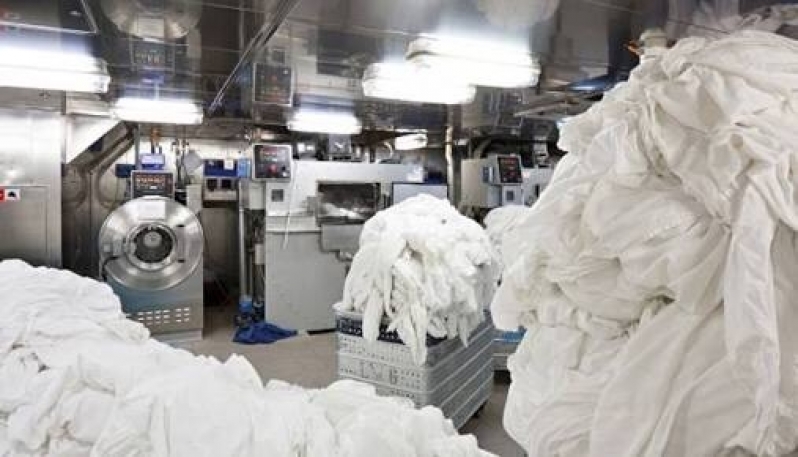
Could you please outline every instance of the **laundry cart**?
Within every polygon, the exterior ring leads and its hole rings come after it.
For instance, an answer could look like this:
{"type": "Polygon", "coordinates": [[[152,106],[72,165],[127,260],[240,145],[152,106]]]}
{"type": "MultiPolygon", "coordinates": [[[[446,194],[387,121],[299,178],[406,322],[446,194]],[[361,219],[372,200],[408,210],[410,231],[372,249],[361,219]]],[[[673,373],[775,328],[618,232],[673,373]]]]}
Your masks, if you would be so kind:
{"type": "Polygon", "coordinates": [[[522,328],[516,331],[504,331],[497,329],[494,332],[494,367],[496,371],[508,371],[507,361],[509,356],[516,352],[519,345],[525,334],[525,329],[522,328]]]}
{"type": "Polygon", "coordinates": [[[485,405],[492,391],[493,381],[494,327],[488,319],[475,329],[464,346],[459,338],[451,339],[441,339],[427,338],[428,353],[426,362],[420,366],[414,363],[409,348],[402,343],[396,332],[388,332],[386,324],[381,327],[377,342],[369,342],[362,337],[362,319],[358,313],[338,312],[336,317],[338,378],[358,380],[374,385],[379,394],[409,398],[419,407],[429,405],[437,406],[452,420],[455,427],[460,428],[485,405]]]}

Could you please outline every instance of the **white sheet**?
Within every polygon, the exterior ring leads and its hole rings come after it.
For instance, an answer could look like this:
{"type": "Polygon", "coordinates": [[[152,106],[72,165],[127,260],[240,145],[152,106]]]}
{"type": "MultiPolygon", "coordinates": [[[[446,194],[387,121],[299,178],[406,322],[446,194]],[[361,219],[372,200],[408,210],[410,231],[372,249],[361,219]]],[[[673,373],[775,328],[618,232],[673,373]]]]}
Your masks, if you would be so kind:
{"type": "Polygon", "coordinates": [[[590,110],[565,124],[559,147],[570,152],[560,163],[552,182],[517,231],[518,257],[507,267],[492,306],[495,323],[505,328],[530,327],[520,350],[508,361],[513,378],[505,416],[505,428],[532,455],[593,456],[708,456],[747,453],[766,456],[786,455],[798,446],[798,415],[796,366],[798,314],[796,300],[798,207],[795,198],[798,133],[798,42],[763,32],[742,32],[716,41],[700,38],[684,39],[661,57],[644,62],[630,77],[590,110]]]}
{"type": "Polygon", "coordinates": [[[355,457],[384,448],[379,455],[433,457],[485,457],[473,437],[460,436],[437,409],[416,410],[404,400],[378,397],[372,386],[351,382],[338,382],[326,389],[311,391],[274,381],[265,388],[253,367],[243,358],[235,355],[223,363],[212,358],[196,356],[149,339],[145,327],[124,319],[119,302],[108,286],[64,271],[32,267],[20,261],[0,261],[0,427],[0,457],[39,456],[245,457],[266,455],[280,457],[355,457]]]}
{"type": "Polygon", "coordinates": [[[339,310],[360,312],[363,316],[363,336],[372,342],[378,338],[380,324],[385,317],[389,322],[389,330],[396,330],[401,339],[411,350],[415,361],[420,364],[426,360],[426,340],[428,334],[437,338],[453,338],[459,336],[465,344],[469,335],[484,319],[484,310],[494,291],[499,269],[498,258],[485,231],[475,222],[459,214],[449,201],[422,194],[411,198],[378,213],[364,225],[358,250],[346,280],[343,301],[336,306],[339,310]]]}

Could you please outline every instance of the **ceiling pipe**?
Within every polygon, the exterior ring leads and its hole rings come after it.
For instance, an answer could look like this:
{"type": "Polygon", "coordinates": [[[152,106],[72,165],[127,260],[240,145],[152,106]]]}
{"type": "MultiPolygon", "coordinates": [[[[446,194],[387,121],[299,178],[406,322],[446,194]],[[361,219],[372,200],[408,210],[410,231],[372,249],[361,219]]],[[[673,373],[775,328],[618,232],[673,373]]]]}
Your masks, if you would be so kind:
{"type": "Polygon", "coordinates": [[[263,47],[274,35],[300,0],[281,0],[276,6],[270,21],[265,22],[256,35],[252,38],[233,69],[220,88],[209,108],[208,112],[208,116],[212,116],[221,105],[227,92],[232,84],[238,79],[240,71],[249,64],[252,60],[263,47]]]}

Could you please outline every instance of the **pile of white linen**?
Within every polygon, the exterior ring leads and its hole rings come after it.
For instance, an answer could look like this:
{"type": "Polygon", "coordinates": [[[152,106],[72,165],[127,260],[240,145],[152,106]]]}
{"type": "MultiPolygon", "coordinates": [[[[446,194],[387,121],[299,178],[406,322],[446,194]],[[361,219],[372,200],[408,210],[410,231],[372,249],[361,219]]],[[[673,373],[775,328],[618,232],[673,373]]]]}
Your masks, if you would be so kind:
{"type": "Polygon", "coordinates": [[[513,376],[504,417],[506,430],[532,455],[612,457],[749,455],[776,456],[792,453],[798,444],[798,233],[798,128],[798,42],[764,32],[741,32],[716,41],[700,38],[684,39],[661,57],[646,61],[622,84],[586,113],[567,122],[559,146],[570,153],[559,164],[552,182],[513,236],[518,253],[505,270],[491,309],[495,322],[501,328],[529,327],[524,340],[508,363],[513,376]]]}
{"type": "Polygon", "coordinates": [[[786,1],[781,4],[775,4],[742,13],[740,6],[741,0],[702,0],[694,11],[689,14],[680,4],[685,0],[670,0],[670,6],[669,17],[677,20],[669,21],[668,28],[671,33],[680,36],[696,36],[720,38],[731,32],[746,30],[754,30],[770,32],[775,32],[785,25],[793,26],[798,25],[798,5],[790,4],[786,1]]]}
{"type": "Polygon", "coordinates": [[[21,261],[0,261],[0,456],[95,456],[187,456],[367,457],[379,450],[380,456],[479,457],[488,455],[478,449],[474,436],[459,436],[437,408],[414,409],[408,400],[378,397],[371,386],[350,381],[340,381],[323,390],[307,390],[273,380],[265,388],[252,366],[237,355],[222,363],[212,358],[199,357],[152,340],[143,326],[123,318],[118,300],[107,285],[64,271],[31,267],[21,261]]]}
{"type": "Polygon", "coordinates": [[[380,322],[387,316],[390,330],[396,330],[404,343],[411,349],[415,361],[420,364],[426,360],[426,339],[428,334],[437,338],[460,336],[465,344],[468,335],[484,320],[484,310],[494,291],[498,269],[497,257],[485,232],[476,222],[463,216],[446,200],[422,194],[378,213],[365,224],[360,239],[360,247],[354,259],[345,284],[343,301],[337,305],[338,310],[355,311],[363,314],[363,336],[372,342],[378,338],[380,322]]]}
{"type": "Polygon", "coordinates": [[[503,269],[503,265],[510,263],[516,258],[516,251],[513,242],[515,241],[514,234],[519,228],[522,229],[522,224],[531,210],[529,207],[521,205],[509,205],[503,207],[495,208],[488,213],[484,220],[485,229],[494,248],[500,255],[502,263],[499,270],[503,269]]]}

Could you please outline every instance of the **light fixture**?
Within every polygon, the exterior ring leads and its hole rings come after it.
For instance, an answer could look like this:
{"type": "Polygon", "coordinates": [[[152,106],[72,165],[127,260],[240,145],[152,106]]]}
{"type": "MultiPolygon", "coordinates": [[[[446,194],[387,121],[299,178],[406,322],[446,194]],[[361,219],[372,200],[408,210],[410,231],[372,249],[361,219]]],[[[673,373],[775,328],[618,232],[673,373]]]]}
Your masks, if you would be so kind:
{"type": "Polygon", "coordinates": [[[179,124],[184,125],[201,124],[203,120],[203,112],[201,107],[192,101],[185,99],[159,99],[132,97],[122,97],[113,104],[111,110],[114,116],[125,121],[164,124],[179,124]]]}
{"type": "Polygon", "coordinates": [[[289,130],[303,132],[348,135],[360,134],[362,127],[360,122],[352,113],[336,111],[327,111],[300,109],[292,117],[287,124],[289,130]]]}
{"type": "Polygon", "coordinates": [[[426,133],[413,133],[400,136],[394,139],[394,148],[401,151],[421,149],[426,147],[428,143],[428,138],[426,133]]]}
{"type": "Polygon", "coordinates": [[[408,63],[390,63],[384,62],[370,65],[365,69],[362,85],[364,94],[368,97],[407,101],[421,103],[452,104],[464,104],[473,101],[475,94],[475,88],[468,84],[447,79],[446,75],[408,63]]]}
{"type": "Polygon", "coordinates": [[[105,62],[88,54],[73,52],[55,52],[47,50],[26,48],[4,45],[0,45],[0,87],[7,87],[92,93],[103,93],[107,92],[110,81],[105,62]]]}
{"type": "Polygon", "coordinates": [[[398,100],[422,103],[451,104],[465,104],[473,101],[475,94],[475,88],[468,84],[448,79],[446,74],[404,62],[400,63],[392,63],[385,62],[369,65],[365,70],[362,84],[364,93],[368,97],[398,100]]]}
{"type": "Polygon", "coordinates": [[[524,47],[515,47],[502,43],[498,43],[482,40],[423,36],[410,43],[406,57],[408,61],[419,66],[443,73],[449,81],[462,81],[481,86],[504,88],[517,88],[533,86],[537,84],[540,73],[540,66],[536,59],[524,47]]]}

